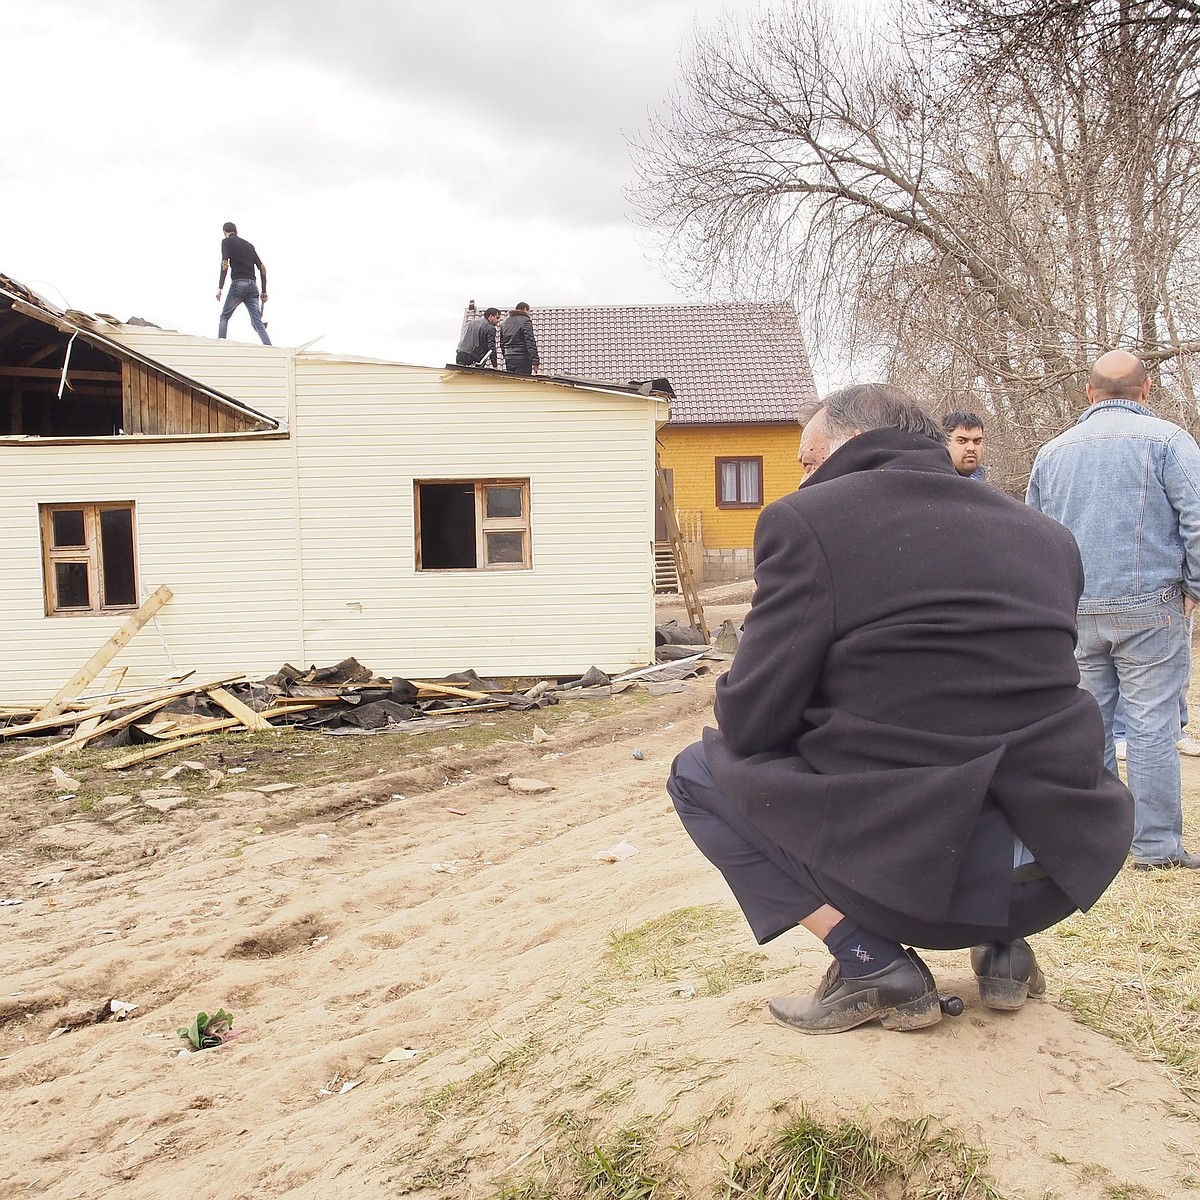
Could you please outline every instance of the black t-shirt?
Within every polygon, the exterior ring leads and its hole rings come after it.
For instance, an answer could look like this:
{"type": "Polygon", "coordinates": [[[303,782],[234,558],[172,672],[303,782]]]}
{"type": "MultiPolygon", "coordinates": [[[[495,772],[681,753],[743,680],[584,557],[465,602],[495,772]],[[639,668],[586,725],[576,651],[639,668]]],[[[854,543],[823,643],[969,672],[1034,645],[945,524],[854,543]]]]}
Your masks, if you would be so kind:
{"type": "Polygon", "coordinates": [[[222,260],[229,263],[230,275],[233,280],[254,280],[256,266],[262,271],[262,264],[252,243],[236,235],[228,235],[223,240],[221,246],[222,260]]]}

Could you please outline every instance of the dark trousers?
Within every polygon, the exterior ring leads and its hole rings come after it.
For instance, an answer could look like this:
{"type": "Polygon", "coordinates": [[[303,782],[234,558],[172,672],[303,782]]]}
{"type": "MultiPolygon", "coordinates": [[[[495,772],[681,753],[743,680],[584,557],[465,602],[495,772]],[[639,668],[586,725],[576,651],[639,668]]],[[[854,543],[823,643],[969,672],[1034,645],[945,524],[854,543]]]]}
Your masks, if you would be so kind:
{"type": "Polygon", "coordinates": [[[1073,902],[1048,878],[1013,884],[1008,925],[1001,927],[956,922],[932,923],[912,917],[850,891],[798,859],[755,829],[717,786],[709,770],[702,743],[694,743],[675,759],[666,788],[689,835],[703,854],[721,871],[760,945],[778,936],[827,903],[873,934],[921,948],[956,949],[991,941],[1005,942],[1048,928],[1076,910],[1073,902]]]}
{"type": "Polygon", "coordinates": [[[464,365],[468,366],[475,364],[470,354],[462,351],[456,351],[456,365],[464,365]]]}
{"type": "Polygon", "coordinates": [[[505,370],[509,373],[531,376],[533,372],[531,360],[513,355],[505,355],[505,370]]]}

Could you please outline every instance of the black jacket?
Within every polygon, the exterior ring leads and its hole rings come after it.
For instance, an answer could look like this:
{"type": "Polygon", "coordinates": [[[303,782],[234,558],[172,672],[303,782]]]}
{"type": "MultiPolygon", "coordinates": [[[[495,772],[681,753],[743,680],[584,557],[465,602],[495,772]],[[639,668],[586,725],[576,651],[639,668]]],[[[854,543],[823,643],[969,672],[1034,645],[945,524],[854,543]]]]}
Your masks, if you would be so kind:
{"type": "Polygon", "coordinates": [[[534,367],[540,367],[539,353],[531,319],[523,313],[514,312],[504,319],[499,327],[501,348],[506,358],[529,363],[534,367]]]}
{"type": "Polygon", "coordinates": [[[705,755],[719,785],[755,826],[803,862],[860,896],[927,921],[1007,922],[1014,831],[1057,885],[1083,910],[1095,902],[1121,867],[1132,837],[1132,797],[1102,764],[1103,728],[1096,702],[1081,688],[1074,656],[1076,605],[1083,583],[1079,552],[1066,529],[998,491],[959,477],[944,449],[917,435],[881,429],[851,439],[798,491],[764,508],[755,536],[757,590],[734,663],[717,686],[717,730],[705,730],[705,755]]]}
{"type": "Polygon", "coordinates": [[[486,357],[490,357],[491,365],[495,368],[497,364],[496,345],[496,327],[485,319],[478,319],[472,321],[467,327],[457,348],[457,354],[469,356],[471,365],[479,365],[486,357]]]}

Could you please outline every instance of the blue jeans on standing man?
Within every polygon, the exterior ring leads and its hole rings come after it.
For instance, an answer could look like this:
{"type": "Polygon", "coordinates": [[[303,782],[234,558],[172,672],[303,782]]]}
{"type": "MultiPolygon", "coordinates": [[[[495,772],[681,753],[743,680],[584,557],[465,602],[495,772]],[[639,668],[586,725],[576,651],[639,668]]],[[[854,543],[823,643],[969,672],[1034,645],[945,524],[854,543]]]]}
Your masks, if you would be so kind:
{"type": "Polygon", "coordinates": [[[1179,699],[1189,675],[1188,625],[1183,614],[1183,597],[1176,587],[1173,596],[1158,603],[1099,613],[1078,614],[1079,641],[1076,654],[1084,687],[1094,696],[1101,710],[1106,730],[1105,765],[1116,774],[1113,725],[1119,699],[1124,700],[1127,751],[1126,768],[1128,785],[1135,799],[1133,860],[1158,863],[1182,854],[1181,770],[1176,744],[1181,735],[1179,699]]]}
{"type": "Polygon", "coordinates": [[[258,285],[253,279],[233,279],[220,314],[218,338],[226,338],[229,319],[239,304],[245,304],[252,326],[264,345],[272,345],[267,330],[262,320],[258,285]]]}

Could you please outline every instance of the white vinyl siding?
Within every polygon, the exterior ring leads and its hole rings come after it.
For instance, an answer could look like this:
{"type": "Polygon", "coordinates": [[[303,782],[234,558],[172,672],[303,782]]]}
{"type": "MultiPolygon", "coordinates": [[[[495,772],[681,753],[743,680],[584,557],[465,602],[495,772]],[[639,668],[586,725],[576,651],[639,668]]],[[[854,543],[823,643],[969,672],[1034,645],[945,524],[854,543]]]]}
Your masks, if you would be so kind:
{"type": "Polygon", "coordinates": [[[0,700],[37,701],[52,695],[119,627],[128,613],[88,614],[68,620],[46,617],[38,504],[127,502],[135,504],[139,600],[166,583],[174,597],[119,655],[130,685],[155,683],[176,669],[194,669],[202,676],[270,673],[283,664],[330,664],[352,654],[377,673],[423,676],[469,667],[493,675],[571,675],[595,665],[610,672],[653,662],[652,540],[655,430],[667,407],[653,398],[492,376],[481,379],[454,372],[207,341],[154,331],[122,333],[120,341],[269,415],[292,418],[288,437],[243,435],[221,441],[110,439],[89,442],[0,445],[0,606],[4,614],[0,700]],[[531,569],[418,572],[414,564],[414,480],[529,480],[531,569]]]}
{"type": "Polygon", "coordinates": [[[297,526],[289,442],[277,440],[115,444],[0,446],[0,576],[0,611],[4,611],[0,700],[46,700],[128,619],[129,611],[48,618],[43,591],[38,502],[86,504],[135,501],[139,602],[165,583],[174,597],[121,651],[113,666],[129,667],[129,685],[159,682],[174,669],[195,669],[200,676],[272,672],[287,659],[299,656],[297,526]]]}
{"type": "Polygon", "coordinates": [[[302,355],[296,360],[296,434],[300,466],[305,595],[305,643],[310,661],[336,661],[350,652],[383,674],[419,675],[469,667],[490,674],[568,674],[594,665],[612,671],[653,661],[653,598],[650,580],[653,531],[654,430],[661,405],[645,397],[589,391],[551,384],[372,363],[349,363],[302,355]],[[532,570],[419,573],[415,567],[413,481],[518,478],[530,480],[532,570]]]}

